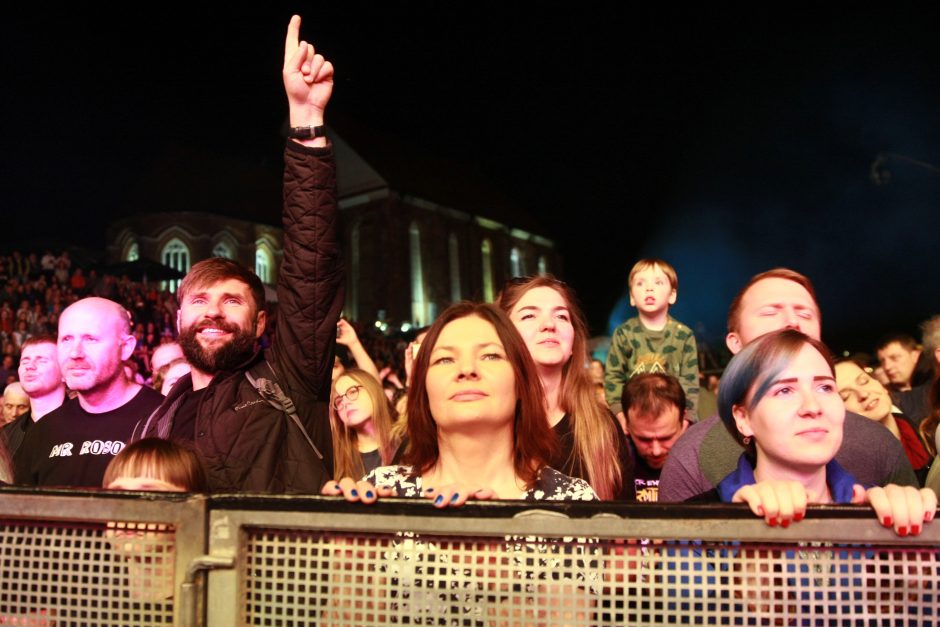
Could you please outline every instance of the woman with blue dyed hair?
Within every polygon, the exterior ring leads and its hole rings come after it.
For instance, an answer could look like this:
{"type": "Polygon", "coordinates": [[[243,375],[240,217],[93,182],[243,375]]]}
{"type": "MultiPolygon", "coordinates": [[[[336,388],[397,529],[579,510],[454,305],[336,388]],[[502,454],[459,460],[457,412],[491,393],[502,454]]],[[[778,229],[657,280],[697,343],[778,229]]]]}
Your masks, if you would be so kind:
{"type": "Polygon", "coordinates": [[[844,503],[870,503],[884,527],[893,527],[900,536],[919,534],[924,523],[933,520],[937,507],[937,497],[931,490],[889,485],[883,488],[862,486],[833,459],[842,442],[845,409],[837,387],[830,353],[824,345],[795,330],[789,329],[768,334],[752,342],[733,358],[722,376],[718,399],[719,413],[731,433],[746,446],[737,468],[717,486],[718,497],[725,502],[743,502],[772,526],[786,526],[803,518],[807,504],[844,503]]]}

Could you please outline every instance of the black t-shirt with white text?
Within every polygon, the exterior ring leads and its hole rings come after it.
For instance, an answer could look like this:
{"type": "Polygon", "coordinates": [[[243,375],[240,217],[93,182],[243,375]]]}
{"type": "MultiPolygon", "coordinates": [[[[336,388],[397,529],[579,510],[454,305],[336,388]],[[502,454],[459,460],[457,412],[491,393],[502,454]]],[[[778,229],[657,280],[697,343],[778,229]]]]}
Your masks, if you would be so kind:
{"type": "Polygon", "coordinates": [[[130,401],[111,411],[94,414],[85,411],[77,398],[66,401],[62,406],[46,415],[29,429],[18,453],[15,470],[16,484],[32,486],[83,487],[101,487],[105,470],[112,459],[127,443],[137,422],[148,417],[165,399],[159,392],[147,387],[143,387],[130,401]]]}
{"type": "Polygon", "coordinates": [[[630,451],[634,459],[634,485],[636,500],[638,502],[658,502],[659,485],[661,469],[655,469],[649,466],[643,457],[639,455],[629,435],[627,441],[630,451]]]}

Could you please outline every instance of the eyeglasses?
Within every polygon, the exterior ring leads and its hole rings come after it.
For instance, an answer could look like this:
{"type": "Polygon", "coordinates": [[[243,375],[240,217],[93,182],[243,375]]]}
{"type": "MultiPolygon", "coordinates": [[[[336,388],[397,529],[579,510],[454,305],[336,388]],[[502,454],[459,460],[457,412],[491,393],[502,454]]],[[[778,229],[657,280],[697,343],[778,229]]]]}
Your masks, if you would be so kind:
{"type": "Polygon", "coordinates": [[[336,394],[333,400],[333,407],[338,410],[342,403],[344,398],[348,401],[355,401],[359,395],[359,390],[364,386],[358,385],[349,387],[343,394],[336,394]]]}

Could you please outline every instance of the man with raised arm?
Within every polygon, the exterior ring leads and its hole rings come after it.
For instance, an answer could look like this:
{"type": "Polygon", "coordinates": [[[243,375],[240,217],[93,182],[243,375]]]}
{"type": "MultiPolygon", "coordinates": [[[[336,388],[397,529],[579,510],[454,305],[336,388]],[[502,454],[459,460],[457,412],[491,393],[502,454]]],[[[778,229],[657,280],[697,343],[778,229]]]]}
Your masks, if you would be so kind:
{"type": "MultiPolygon", "coordinates": [[[[729,309],[727,347],[735,355],[748,343],[769,332],[789,328],[796,329],[819,341],[821,334],[820,314],[812,283],[803,274],[784,268],[777,268],[754,276],[735,297],[729,309]]],[[[743,450],[716,414],[690,427],[672,448],[660,475],[659,502],[683,502],[713,490],[721,480],[734,471],[743,450]]],[[[848,411],[846,415],[843,441],[835,459],[862,484],[883,486],[889,483],[917,486],[917,480],[898,440],[880,424],[848,411]]]]}
{"type": "Polygon", "coordinates": [[[284,196],[284,254],[277,285],[279,314],[271,348],[259,352],[255,344],[265,328],[264,287],[256,275],[231,260],[214,258],[195,264],[179,286],[179,341],[193,371],[179,380],[159,409],[142,424],[140,434],[173,439],[193,448],[206,469],[211,492],[238,491],[277,493],[318,493],[333,467],[328,405],[337,324],[344,301],[342,263],[338,239],[335,171],[332,149],[323,135],[324,112],[333,88],[333,67],[307,43],[299,40],[300,18],[294,15],[287,30],[283,77],[289,104],[291,132],[285,151],[284,196]],[[260,378],[276,384],[283,393],[279,400],[259,395],[260,378]]]}

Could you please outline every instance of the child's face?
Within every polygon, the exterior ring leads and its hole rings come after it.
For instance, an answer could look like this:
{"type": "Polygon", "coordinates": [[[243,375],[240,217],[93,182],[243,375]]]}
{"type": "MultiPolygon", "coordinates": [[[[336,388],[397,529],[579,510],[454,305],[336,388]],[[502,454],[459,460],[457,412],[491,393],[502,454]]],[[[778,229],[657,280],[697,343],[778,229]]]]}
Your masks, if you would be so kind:
{"type": "Polygon", "coordinates": [[[658,314],[665,310],[676,301],[676,294],[667,275],[657,265],[639,271],[634,276],[630,288],[630,304],[638,309],[641,313],[650,314],[658,314]]]}

